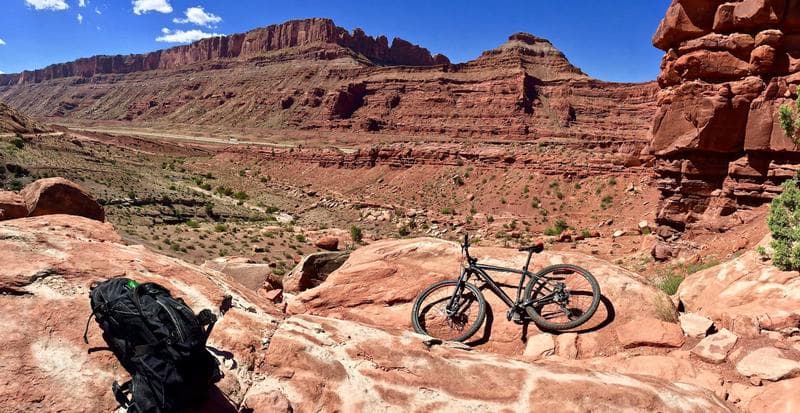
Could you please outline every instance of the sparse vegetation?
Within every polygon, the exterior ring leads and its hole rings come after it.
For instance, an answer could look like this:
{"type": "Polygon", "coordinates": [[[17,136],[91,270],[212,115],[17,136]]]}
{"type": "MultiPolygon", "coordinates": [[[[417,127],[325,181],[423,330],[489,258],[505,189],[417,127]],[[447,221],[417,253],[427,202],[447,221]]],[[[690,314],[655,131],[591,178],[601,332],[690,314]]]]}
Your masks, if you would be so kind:
{"type": "Polygon", "coordinates": [[[549,227],[544,230],[544,235],[551,236],[555,236],[559,235],[568,229],[569,227],[565,220],[561,219],[557,219],[553,226],[549,227]]]}
{"type": "Polygon", "coordinates": [[[773,262],[775,266],[784,271],[793,271],[800,270],[800,187],[797,187],[800,183],[797,179],[791,179],[783,184],[783,192],[773,200],[770,206],[768,218],[768,225],[773,237],[771,244],[773,251],[773,262]]]}
{"type": "Polygon", "coordinates": [[[789,138],[796,144],[800,144],[800,136],[798,136],[798,130],[800,130],[800,86],[798,86],[796,90],[797,97],[794,104],[794,110],[790,104],[781,105],[779,109],[779,113],[780,125],[785,135],[789,138]]]}
{"type": "Polygon", "coordinates": [[[676,273],[672,270],[668,270],[668,271],[661,275],[656,281],[656,286],[665,293],[669,295],[673,295],[677,292],[680,285],[685,278],[684,276],[676,273]]]}
{"type": "Polygon", "coordinates": [[[363,240],[363,232],[361,228],[357,226],[353,225],[350,229],[350,235],[352,239],[355,244],[360,244],[363,240]]]}
{"type": "Polygon", "coordinates": [[[607,195],[601,199],[601,209],[605,210],[609,208],[613,205],[613,198],[611,195],[607,195]]]}

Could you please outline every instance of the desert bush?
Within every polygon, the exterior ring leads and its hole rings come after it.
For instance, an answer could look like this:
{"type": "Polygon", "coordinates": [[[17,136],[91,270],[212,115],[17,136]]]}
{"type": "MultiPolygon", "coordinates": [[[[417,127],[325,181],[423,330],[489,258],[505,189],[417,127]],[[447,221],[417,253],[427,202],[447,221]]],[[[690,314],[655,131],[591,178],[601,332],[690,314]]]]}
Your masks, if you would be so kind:
{"type": "Polygon", "coordinates": [[[227,231],[228,230],[228,226],[224,224],[221,223],[217,223],[214,228],[215,232],[217,232],[222,233],[227,231]]]}
{"type": "Polygon", "coordinates": [[[408,226],[404,225],[398,229],[398,233],[401,237],[405,237],[409,235],[410,235],[411,231],[408,226]]]}
{"type": "Polygon", "coordinates": [[[569,227],[565,220],[561,219],[557,219],[553,226],[549,227],[544,230],[544,235],[551,236],[555,236],[559,235],[569,228],[569,227]]]}
{"type": "Polygon", "coordinates": [[[353,242],[357,244],[362,242],[363,238],[363,232],[361,228],[357,226],[353,225],[350,229],[350,234],[353,241],[353,242]]]}
{"type": "Polygon", "coordinates": [[[672,295],[676,293],[680,285],[684,281],[684,276],[675,273],[669,270],[667,273],[661,275],[656,281],[656,286],[661,290],[667,294],[672,295]]]}
{"type": "Polygon", "coordinates": [[[771,246],[774,251],[772,259],[775,266],[786,271],[800,270],[800,187],[797,179],[793,179],[783,183],[783,192],[772,201],[770,208],[767,222],[773,238],[771,246]]]}
{"type": "Polygon", "coordinates": [[[794,104],[794,110],[791,105],[789,104],[780,105],[779,112],[780,125],[785,135],[797,144],[800,144],[800,136],[798,136],[798,130],[800,130],[800,86],[798,86],[796,92],[798,95],[794,104]]]}
{"type": "Polygon", "coordinates": [[[601,205],[600,205],[603,210],[610,208],[613,204],[613,197],[609,195],[606,196],[601,199],[601,205]]]}

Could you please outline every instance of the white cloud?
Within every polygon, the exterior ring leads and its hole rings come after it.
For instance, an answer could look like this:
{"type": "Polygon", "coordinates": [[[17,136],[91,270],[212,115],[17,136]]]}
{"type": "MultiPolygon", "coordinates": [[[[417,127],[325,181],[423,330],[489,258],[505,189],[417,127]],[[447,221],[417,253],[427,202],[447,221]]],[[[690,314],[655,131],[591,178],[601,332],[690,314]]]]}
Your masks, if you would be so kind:
{"type": "Polygon", "coordinates": [[[0,71],[0,75],[4,74],[6,72],[0,71]]]}
{"type": "Polygon", "coordinates": [[[145,14],[152,11],[162,13],[172,13],[173,9],[168,0],[132,0],[133,6],[133,12],[137,15],[145,14]]]}
{"type": "Polygon", "coordinates": [[[82,15],[83,14],[78,13],[77,15],[77,19],[80,25],[81,23],[82,25],[84,18],[82,15]]]}
{"type": "Polygon", "coordinates": [[[36,10],[52,10],[56,11],[65,10],[69,8],[69,6],[66,2],[66,0],[25,0],[25,3],[30,7],[32,7],[36,10]]]}
{"type": "Polygon", "coordinates": [[[79,0],[78,5],[80,7],[86,7],[86,0],[79,0]]]}
{"type": "Polygon", "coordinates": [[[0,39],[0,46],[2,46],[6,45],[6,42],[2,39],[0,39]]]}
{"type": "Polygon", "coordinates": [[[196,7],[190,7],[184,12],[186,17],[185,19],[177,18],[173,19],[173,23],[183,24],[190,23],[201,26],[211,27],[221,22],[222,18],[212,13],[207,13],[201,5],[196,7]]]}
{"type": "Polygon", "coordinates": [[[100,8],[95,7],[95,13],[98,15],[102,15],[102,12],[98,9],[100,8]]]}
{"type": "Polygon", "coordinates": [[[189,31],[177,30],[173,31],[167,28],[163,28],[161,31],[163,35],[156,38],[156,41],[168,43],[189,43],[206,38],[223,36],[222,34],[214,33],[207,33],[200,30],[187,30],[189,31]]]}

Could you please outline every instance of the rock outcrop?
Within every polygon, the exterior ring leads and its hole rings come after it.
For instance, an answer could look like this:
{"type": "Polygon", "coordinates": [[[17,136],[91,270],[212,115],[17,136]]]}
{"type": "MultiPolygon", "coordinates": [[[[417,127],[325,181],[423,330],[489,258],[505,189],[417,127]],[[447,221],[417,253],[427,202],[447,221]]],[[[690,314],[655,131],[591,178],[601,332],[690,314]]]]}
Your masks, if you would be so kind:
{"type": "Polygon", "coordinates": [[[0,101],[0,133],[17,133],[24,134],[50,132],[50,128],[43,125],[18,112],[0,101]]]}
{"type": "Polygon", "coordinates": [[[18,194],[10,191],[0,191],[0,221],[31,216],[62,214],[80,216],[100,221],[105,221],[105,213],[103,208],[93,197],[77,184],[63,178],[56,177],[41,179],[33,182],[21,190],[18,194]]]}
{"type": "Polygon", "coordinates": [[[552,364],[533,364],[485,353],[465,351],[458,345],[438,345],[422,336],[406,333],[395,335],[353,322],[304,315],[287,318],[273,335],[265,361],[265,369],[271,378],[256,385],[251,389],[245,402],[257,412],[272,411],[274,404],[289,400],[294,411],[462,411],[487,412],[510,411],[593,411],[726,412],[730,409],[709,392],[685,383],[670,384],[650,377],[593,372],[581,368],[552,364]]]}
{"type": "MultiPolygon", "coordinates": [[[[0,403],[7,412],[46,411],[113,411],[116,405],[109,383],[126,379],[127,374],[110,352],[96,351],[89,353],[81,338],[89,308],[88,292],[91,283],[119,275],[162,284],[196,310],[211,308],[220,318],[209,340],[210,351],[220,359],[225,378],[216,385],[202,411],[247,411],[255,413],[299,411],[537,411],[541,410],[580,411],[599,409],[606,411],[729,412],[733,409],[708,390],[685,382],[672,383],[662,379],[554,364],[535,364],[474,351],[458,344],[439,343],[412,333],[393,334],[350,321],[305,315],[286,317],[280,310],[228,276],[149,251],[141,246],[125,246],[110,224],[75,216],[51,215],[0,222],[0,306],[2,316],[0,343],[4,350],[0,354],[0,403]]],[[[89,347],[104,347],[99,329],[92,323],[89,329],[89,347]]]]}
{"type": "MultiPolygon", "coordinates": [[[[459,277],[460,248],[454,243],[431,238],[414,239],[381,241],[356,250],[342,267],[328,276],[322,284],[287,300],[289,313],[304,313],[357,321],[392,331],[411,329],[410,313],[413,301],[422,290],[434,282],[459,277]]],[[[601,260],[575,253],[547,251],[534,257],[531,270],[558,263],[572,263],[589,269],[601,284],[603,299],[596,315],[578,330],[581,334],[575,337],[576,357],[587,357],[612,354],[622,349],[617,333],[618,328],[637,318],[675,318],[676,311],[669,297],[636,274],[601,260]]],[[[531,324],[525,334],[522,327],[506,320],[506,306],[493,294],[487,291],[485,295],[494,318],[470,340],[481,349],[504,354],[523,355],[527,341],[539,331],[531,324]]],[[[474,247],[471,253],[488,264],[521,268],[527,256],[515,250],[491,247],[474,247]]],[[[507,285],[517,285],[519,277],[498,275],[496,280],[507,285]]],[[[671,323],[672,329],[682,338],[680,327],[671,323]]]]}
{"type": "Polygon", "coordinates": [[[492,140],[539,140],[547,142],[576,143],[590,149],[619,145],[625,153],[637,157],[647,143],[657,89],[655,82],[640,84],[610,83],[592,79],[575,67],[551,42],[525,33],[516,33],[504,44],[467,63],[449,64],[444,57],[431,56],[426,50],[397,39],[389,46],[385,37],[371,38],[358,29],[350,34],[324,18],[289,22],[228,37],[208,39],[189,45],[140,56],[92,58],[50,67],[39,71],[0,76],[0,98],[34,116],[72,119],[150,122],[162,124],[190,124],[245,128],[357,133],[382,134],[462,138],[477,137],[492,140]]]}
{"type": "Polygon", "coordinates": [[[0,223],[0,308],[3,313],[0,361],[0,375],[5,378],[0,386],[0,401],[4,411],[19,412],[35,410],[50,411],[111,411],[117,405],[109,387],[114,380],[124,381],[127,375],[110,352],[87,353],[87,348],[106,346],[95,323],[89,327],[89,347],[82,340],[83,329],[90,312],[88,294],[91,283],[118,276],[126,276],[142,282],[153,281],[166,286],[197,311],[207,307],[221,316],[209,344],[223,359],[223,370],[226,375],[208,406],[208,411],[236,411],[223,395],[238,404],[247,390],[255,368],[264,355],[261,349],[282,316],[274,307],[223,274],[194,266],[151,252],[140,246],[125,246],[110,224],[75,216],[49,215],[40,217],[10,220],[0,223]]]}
{"type": "Polygon", "coordinates": [[[657,158],[656,166],[662,198],[657,219],[658,224],[680,231],[694,228],[699,221],[736,222],[737,211],[766,203],[780,191],[779,183],[794,176],[800,168],[800,149],[779,127],[778,107],[796,98],[796,88],[800,83],[800,3],[786,0],[746,0],[731,2],[712,0],[673,0],[653,39],[654,44],[665,51],[658,82],[662,89],[658,96],[658,111],[654,121],[650,150],[657,158]]]}
{"type": "Polygon", "coordinates": [[[105,214],[103,209],[91,195],[78,185],[63,178],[57,177],[37,180],[25,187],[19,194],[24,198],[28,211],[28,216],[36,216],[58,214],[76,215],[100,221],[105,221],[105,214]]]}
{"type": "Polygon", "coordinates": [[[712,318],[717,326],[726,328],[743,337],[758,337],[762,331],[784,332],[787,336],[800,326],[800,297],[797,293],[800,289],[800,274],[795,271],[780,271],[769,263],[763,261],[757,252],[749,251],[735,259],[688,276],[679,287],[678,296],[683,306],[687,311],[696,312],[712,318]]]}

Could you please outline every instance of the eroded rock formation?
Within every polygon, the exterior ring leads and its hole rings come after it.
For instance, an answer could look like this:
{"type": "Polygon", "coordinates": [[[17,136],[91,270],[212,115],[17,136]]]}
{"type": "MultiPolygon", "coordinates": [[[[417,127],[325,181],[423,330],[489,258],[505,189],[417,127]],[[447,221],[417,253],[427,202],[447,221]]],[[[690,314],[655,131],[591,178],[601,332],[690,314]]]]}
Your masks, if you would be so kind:
{"type": "Polygon", "coordinates": [[[21,114],[7,105],[0,102],[0,133],[20,133],[22,134],[47,132],[51,129],[34,121],[26,116],[21,114]]]}
{"type": "MultiPolygon", "coordinates": [[[[463,345],[437,342],[409,332],[393,334],[355,322],[307,315],[285,317],[278,308],[224,274],[185,263],[135,246],[125,246],[110,224],[63,214],[3,221],[0,225],[0,305],[2,315],[0,374],[8,379],[0,388],[0,402],[6,412],[47,411],[113,411],[116,405],[109,383],[126,380],[127,374],[110,352],[88,352],[81,335],[90,310],[88,292],[92,282],[123,275],[143,282],[159,282],[196,310],[209,308],[220,316],[208,342],[211,350],[219,359],[226,377],[211,391],[211,398],[200,411],[280,412],[299,411],[473,411],[477,412],[558,410],[577,411],[600,409],[604,411],[731,412],[733,408],[708,390],[686,381],[675,384],[631,369],[633,374],[612,372],[606,367],[567,366],[554,363],[532,363],[471,350],[463,345]]],[[[99,328],[91,324],[88,339],[91,347],[104,347],[99,328]]],[[[682,377],[690,374],[690,368],[682,368],[682,377]]]]}
{"type": "Polygon", "coordinates": [[[551,42],[525,33],[513,34],[506,43],[465,64],[450,64],[443,56],[431,56],[427,50],[396,38],[389,46],[386,37],[371,38],[358,29],[350,33],[323,18],[289,22],[227,37],[208,39],[189,45],[143,55],[123,57],[97,57],[49,67],[38,71],[0,76],[0,100],[11,103],[32,116],[88,120],[110,120],[306,131],[334,131],[462,138],[546,140],[600,146],[627,143],[626,152],[638,154],[647,142],[657,87],[655,83],[623,84],[593,80],[570,63],[551,42]]]}
{"type": "Polygon", "coordinates": [[[795,99],[800,78],[800,2],[783,0],[746,0],[731,2],[716,0],[674,0],[653,39],[654,44],[665,51],[658,82],[662,89],[658,96],[658,111],[654,121],[651,150],[658,158],[656,165],[662,199],[657,220],[665,228],[659,233],[667,235],[693,227],[698,222],[715,221],[724,228],[725,221],[736,222],[736,211],[765,203],[780,192],[779,184],[800,170],[800,150],[779,126],[778,107],[795,99]]]}

